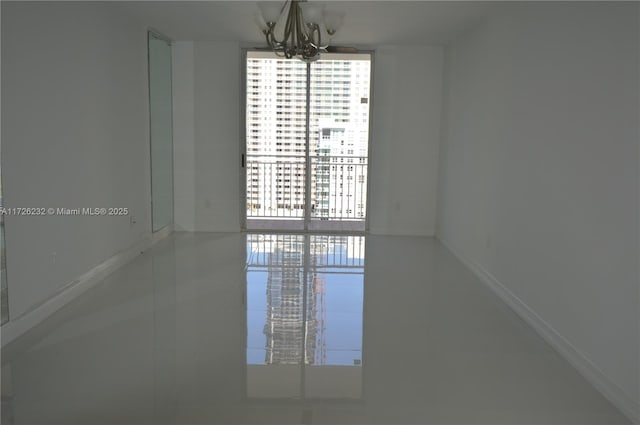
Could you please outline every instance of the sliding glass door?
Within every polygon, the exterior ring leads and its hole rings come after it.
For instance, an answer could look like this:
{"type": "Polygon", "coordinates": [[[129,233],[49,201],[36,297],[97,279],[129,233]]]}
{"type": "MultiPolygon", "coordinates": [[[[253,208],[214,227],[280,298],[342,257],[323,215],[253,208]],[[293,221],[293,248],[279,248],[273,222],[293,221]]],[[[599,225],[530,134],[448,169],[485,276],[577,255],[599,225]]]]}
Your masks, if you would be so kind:
{"type": "Polygon", "coordinates": [[[277,58],[273,53],[249,51],[246,60],[246,151],[244,155],[246,200],[246,228],[254,229],[364,230],[366,215],[371,59],[369,54],[324,54],[320,60],[310,64],[294,59],[277,58]]]}

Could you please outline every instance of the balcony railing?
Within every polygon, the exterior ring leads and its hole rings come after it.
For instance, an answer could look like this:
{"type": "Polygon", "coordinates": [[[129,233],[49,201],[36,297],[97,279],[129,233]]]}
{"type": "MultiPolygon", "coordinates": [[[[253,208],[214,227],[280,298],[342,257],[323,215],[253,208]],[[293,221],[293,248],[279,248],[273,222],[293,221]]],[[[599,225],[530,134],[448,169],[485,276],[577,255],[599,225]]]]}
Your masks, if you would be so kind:
{"type": "Polygon", "coordinates": [[[301,274],[306,261],[308,266],[314,270],[329,268],[329,273],[337,271],[346,272],[350,269],[357,269],[352,271],[364,272],[365,246],[365,238],[361,236],[319,235],[311,235],[308,239],[302,234],[271,234],[253,233],[247,235],[247,266],[249,271],[266,271],[280,270],[287,268],[298,268],[300,272],[293,273],[297,276],[301,274]]]}
{"type": "Polygon", "coordinates": [[[310,216],[311,220],[364,221],[366,217],[367,158],[358,156],[329,156],[319,155],[311,157],[308,165],[305,156],[247,155],[246,169],[247,217],[257,219],[303,219],[305,215],[307,186],[306,175],[308,166],[310,170],[310,216]]]}

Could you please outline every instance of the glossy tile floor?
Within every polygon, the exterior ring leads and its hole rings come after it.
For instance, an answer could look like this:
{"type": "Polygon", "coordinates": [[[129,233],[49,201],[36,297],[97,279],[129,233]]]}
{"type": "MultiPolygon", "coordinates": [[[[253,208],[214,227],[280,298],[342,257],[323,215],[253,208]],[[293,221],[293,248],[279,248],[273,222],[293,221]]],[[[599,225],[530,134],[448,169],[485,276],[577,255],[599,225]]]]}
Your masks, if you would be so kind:
{"type": "Polygon", "coordinates": [[[208,424],[213,423],[334,424],[477,424],[628,424],[625,418],[434,239],[410,237],[178,233],[159,243],[2,351],[2,424],[208,424]]]}

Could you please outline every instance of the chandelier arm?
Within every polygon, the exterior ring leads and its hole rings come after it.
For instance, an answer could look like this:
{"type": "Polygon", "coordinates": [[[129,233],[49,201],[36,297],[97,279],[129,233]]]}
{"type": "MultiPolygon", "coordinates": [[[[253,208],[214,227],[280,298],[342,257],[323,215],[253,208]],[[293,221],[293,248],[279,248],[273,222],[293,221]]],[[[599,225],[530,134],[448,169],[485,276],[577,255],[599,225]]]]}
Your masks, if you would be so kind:
{"type": "Polygon", "coordinates": [[[290,5],[287,18],[285,25],[283,43],[287,43],[290,42],[292,46],[296,44],[295,35],[295,31],[297,22],[296,20],[297,12],[299,8],[295,0],[290,0],[290,5]]]}
{"type": "Polygon", "coordinates": [[[273,34],[271,36],[271,41],[270,45],[272,49],[277,50],[282,50],[282,49],[287,46],[282,42],[277,41],[277,40],[273,34]]]}
{"type": "Polygon", "coordinates": [[[275,36],[275,25],[271,25],[268,30],[264,31],[266,38],[267,43],[271,49],[282,49],[284,42],[282,41],[278,41],[276,37],[275,36]]]}
{"type": "MultiPolygon", "coordinates": [[[[275,32],[276,21],[269,26],[267,37],[267,42],[270,47],[275,50],[277,49],[279,50],[286,49],[286,46],[288,38],[288,32],[285,28],[284,38],[280,41],[276,39],[275,32]]],[[[294,0],[287,0],[283,5],[280,11],[281,16],[288,3],[292,3],[294,0]]],[[[289,23],[289,16],[285,24],[288,25],[289,23]]],[[[289,15],[291,11],[291,7],[289,8],[289,15]]]]}
{"type": "Polygon", "coordinates": [[[270,30],[264,32],[266,41],[268,46],[272,49],[276,50],[276,46],[275,44],[272,36],[272,32],[270,30]]]}
{"type": "Polygon", "coordinates": [[[313,47],[318,49],[322,48],[322,42],[321,33],[319,25],[314,23],[315,24],[309,24],[308,26],[310,31],[309,34],[309,42],[313,47]],[[313,36],[317,34],[317,39],[313,36]]]}
{"type": "Polygon", "coordinates": [[[304,18],[302,14],[302,9],[298,6],[296,9],[296,22],[297,38],[296,47],[299,52],[304,52],[309,41],[308,35],[305,29],[304,18]]]}

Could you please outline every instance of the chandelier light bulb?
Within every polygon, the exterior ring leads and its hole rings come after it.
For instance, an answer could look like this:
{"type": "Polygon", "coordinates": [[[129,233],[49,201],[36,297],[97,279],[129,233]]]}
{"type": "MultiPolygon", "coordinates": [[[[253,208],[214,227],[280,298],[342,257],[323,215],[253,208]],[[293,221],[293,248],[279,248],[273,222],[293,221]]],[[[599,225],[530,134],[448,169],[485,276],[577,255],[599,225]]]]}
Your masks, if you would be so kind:
{"type": "Polygon", "coordinates": [[[268,24],[277,22],[281,14],[282,10],[282,5],[280,2],[266,1],[262,1],[257,4],[261,12],[263,20],[268,24]]]}
{"type": "Polygon", "coordinates": [[[299,5],[302,12],[303,18],[306,25],[315,24],[319,25],[322,21],[323,11],[323,5],[317,3],[305,2],[301,2],[299,5]]]}
{"type": "Polygon", "coordinates": [[[324,11],[324,24],[327,32],[331,35],[335,34],[341,27],[343,22],[344,14],[339,12],[333,11],[324,11]]]}
{"type": "Polygon", "coordinates": [[[264,33],[268,30],[268,26],[264,19],[262,14],[258,12],[256,12],[254,16],[254,20],[257,26],[260,30],[260,31],[264,33]]]}

